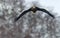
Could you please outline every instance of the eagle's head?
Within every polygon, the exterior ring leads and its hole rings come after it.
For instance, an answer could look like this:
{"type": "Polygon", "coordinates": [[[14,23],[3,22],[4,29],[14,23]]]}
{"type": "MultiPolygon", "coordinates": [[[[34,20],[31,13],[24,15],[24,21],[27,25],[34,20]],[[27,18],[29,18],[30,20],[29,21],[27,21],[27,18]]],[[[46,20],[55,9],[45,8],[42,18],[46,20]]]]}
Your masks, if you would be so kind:
{"type": "Polygon", "coordinates": [[[31,9],[33,13],[36,13],[36,9],[37,10],[35,6],[31,6],[33,7],[31,9]]]}

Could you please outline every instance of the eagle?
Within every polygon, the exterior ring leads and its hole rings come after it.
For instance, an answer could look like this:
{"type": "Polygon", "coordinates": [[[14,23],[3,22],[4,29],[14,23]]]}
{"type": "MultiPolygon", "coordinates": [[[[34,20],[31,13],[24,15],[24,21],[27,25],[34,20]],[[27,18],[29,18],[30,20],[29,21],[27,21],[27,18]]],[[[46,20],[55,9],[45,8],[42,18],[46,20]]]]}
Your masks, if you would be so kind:
{"type": "Polygon", "coordinates": [[[33,6],[27,10],[23,11],[19,16],[15,18],[15,22],[16,21],[20,18],[25,14],[29,12],[29,11],[33,11],[31,12],[36,13],[36,11],[41,11],[46,13],[52,17],[55,18],[54,15],[53,15],[48,11],[45,9],[34,6],[33,6]]]}

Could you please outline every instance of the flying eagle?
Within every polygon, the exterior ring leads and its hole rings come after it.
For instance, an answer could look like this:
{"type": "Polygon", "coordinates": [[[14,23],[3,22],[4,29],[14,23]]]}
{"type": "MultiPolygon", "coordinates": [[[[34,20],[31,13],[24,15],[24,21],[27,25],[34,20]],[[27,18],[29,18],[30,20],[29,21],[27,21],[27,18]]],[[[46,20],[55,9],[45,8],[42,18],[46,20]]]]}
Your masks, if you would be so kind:
{"type": "Polygon", "coordinates": [[[36,13],[36,11],[41,11],[46,13],[52,17],[55,18],[54,15],[50,14],[46,9],[35,7],[37,6],[34,6],[29,9],[24,11],[16,18],[15,17],[15,21],[16,21],[20,18],[25,14],[30,11],[33,11],[31,12],[36,13]]]}

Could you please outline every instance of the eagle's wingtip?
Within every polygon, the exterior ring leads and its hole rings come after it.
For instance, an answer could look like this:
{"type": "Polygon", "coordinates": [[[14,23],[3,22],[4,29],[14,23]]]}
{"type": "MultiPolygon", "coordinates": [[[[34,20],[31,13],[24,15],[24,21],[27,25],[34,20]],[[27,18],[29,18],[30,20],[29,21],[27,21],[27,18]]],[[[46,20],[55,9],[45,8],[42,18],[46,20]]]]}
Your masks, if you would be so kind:
{"type": "Polygon", "coordinates": [[[15,18],[14,21],[15,23],[17,20],[17,18],[15,18]]]}

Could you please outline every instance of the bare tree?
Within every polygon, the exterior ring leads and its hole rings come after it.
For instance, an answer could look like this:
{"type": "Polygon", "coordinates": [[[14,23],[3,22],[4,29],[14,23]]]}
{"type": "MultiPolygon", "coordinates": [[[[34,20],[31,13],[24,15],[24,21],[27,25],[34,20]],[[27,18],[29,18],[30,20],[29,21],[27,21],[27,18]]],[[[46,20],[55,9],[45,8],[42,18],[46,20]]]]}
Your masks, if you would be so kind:
{"type": "MultiPolygon", "coordinates": [[[[7,4],[7,3],[13,7],[12,8],[11,10],[10,8],[8,9],[3,8],[3,13],[2,11],[3,14],[0,18],[5,19],[5,20],[4,24],[1,24],[0,27],[0,38],[57,38],[56,33],[56,20],[52,18],[48,15],[43,16],[45,17],[42,16],[43,12],[39,11],[34,14],[30,12],[25,15],[22,17],[21,16],[21,20],[20,18],[17,22],[13,22],[14,18],[15,20],[15,17],[19,16],[17,15],[22,12],[25,6],[23,6],[24,0],[5,0],[5,4],[7,4]],[[17,13],[18,9],[18,8],[22,9],[18,12],[17,13]],[[19,2],[19,4],[16,3],[19,2]],[[10,14],[8,13],[11,12],[10,14]],[[8,3],[8,2],[9,2],[10,3],[8,3]]],[[[33,5],[38,5],[36,3],[33,5]]],[[[2,0],[0,1],[4,2],[2,0]]],[[[1,21],[1,23],[2,23],[2,22],[1,21]]]]}

